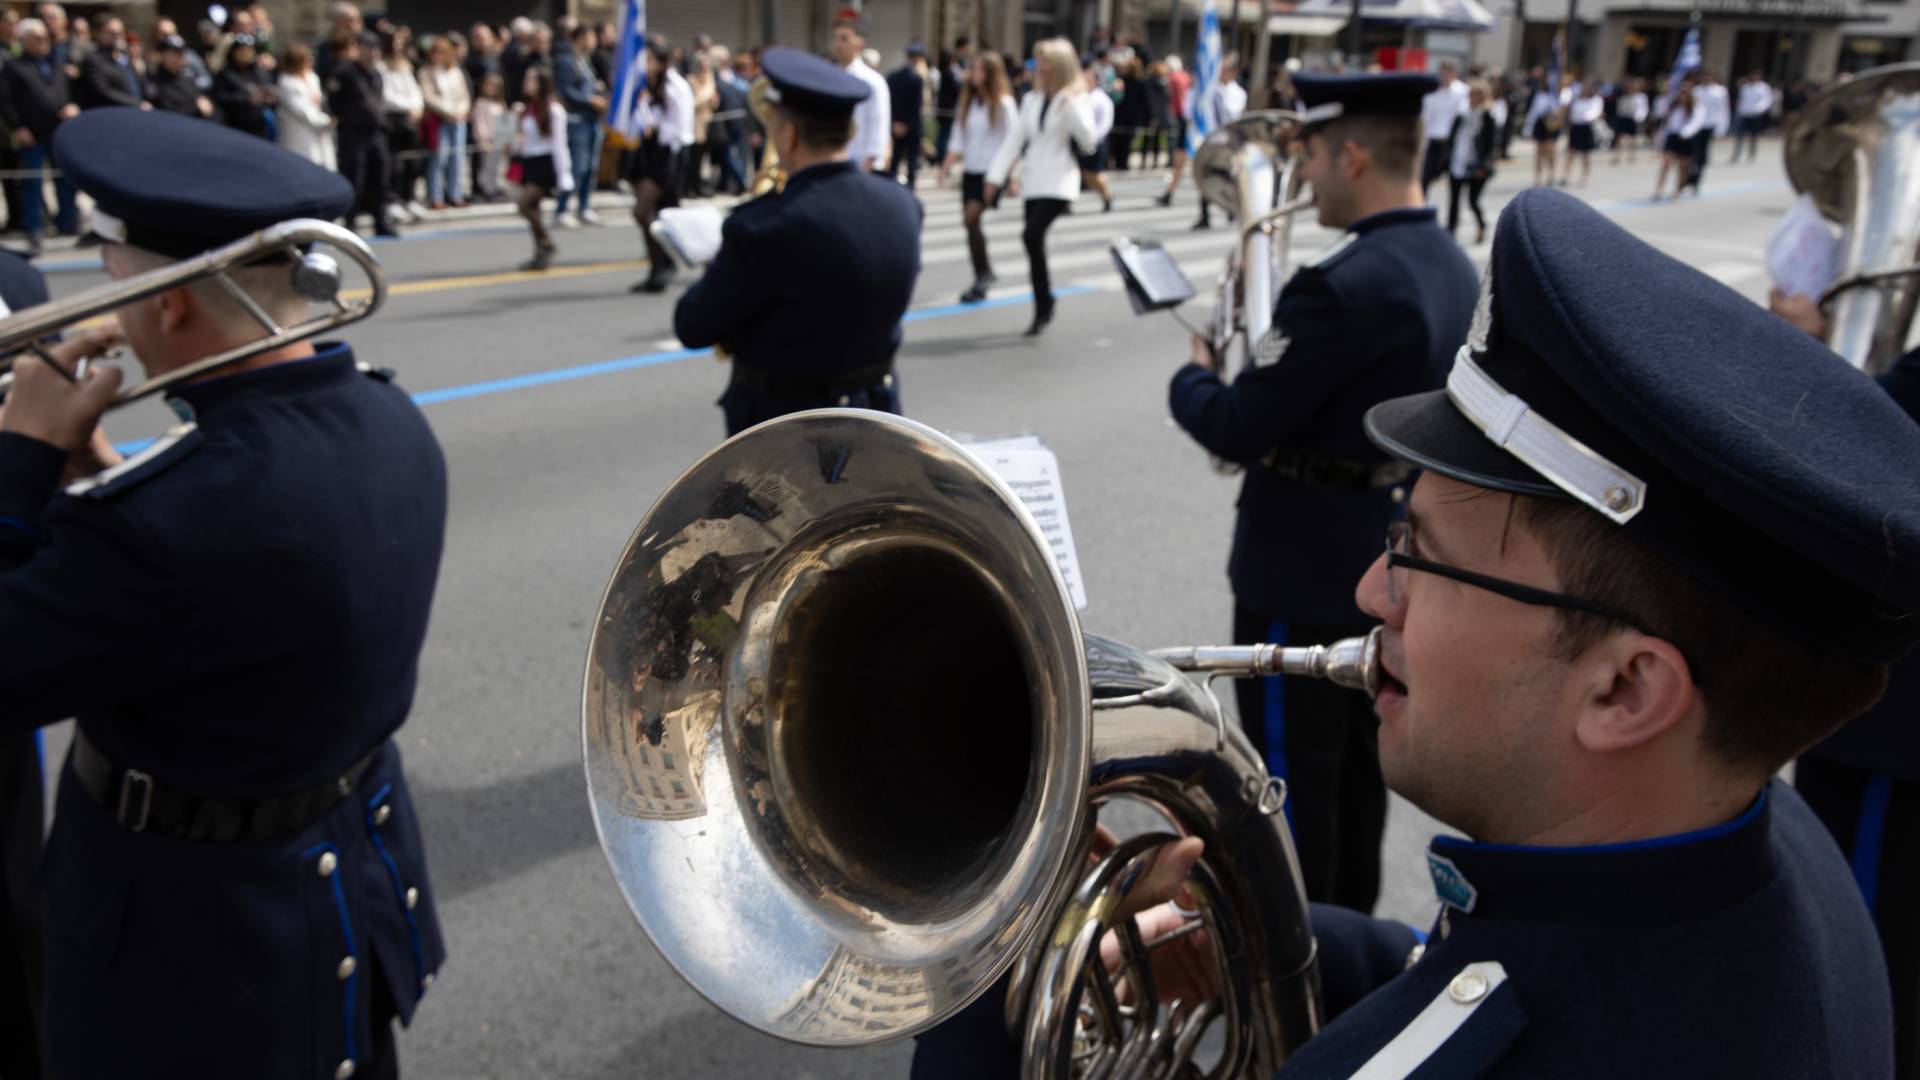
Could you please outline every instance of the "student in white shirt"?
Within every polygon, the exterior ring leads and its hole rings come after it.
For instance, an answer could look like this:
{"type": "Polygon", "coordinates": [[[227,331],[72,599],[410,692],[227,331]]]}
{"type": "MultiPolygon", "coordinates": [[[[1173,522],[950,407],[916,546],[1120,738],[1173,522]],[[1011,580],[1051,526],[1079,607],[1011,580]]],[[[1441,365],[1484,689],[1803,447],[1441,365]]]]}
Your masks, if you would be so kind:
{"type": "Polygon", "coordinates": [[[1112,191],[1104,174],[1109,147],[1109,137],[1114,126],[1115,110],[1113,100],[1100,86],[1101,73],[1097,62],[1089,62],[1083,69],[1083,82],[1088,92],[1086,99],[1095,136],[1092,150],[1078,155],[1083,185],[1091,187],[1102,196],[1104,213],[1112,210],[1112,191]]]}
{"type": "Polygon", "coordinates": [[[1003,144],[1019,130],[1020,118],[1002,58],[995,52],[983,51],[974,58],[957,104],[949,157],[941,164],[940,179],[944,185],[949,168],[956,162],[961,163],[963,216],[975,282],[960,296],[961,303],[983,302],[995,278],[990,265],[982,217],[987,206],[986,175],[1003,144]]]}
{"type": "Polygon", "coordinates": [[[1067,213],[1080,192],[1081,181],[1078,154],[1097,144],[1077,54],[1066,38],[1052,38],[1037,43],[1033,52],[1036,66],[1035,87],[1021,102],[1018,131],[1002,143],[986,177],[985,198],[989,204],[1006,184],[1016,161],[1023,162],[1025,227],[1022,235],[1029,259],[1031,285],[1035,303],[1034,320],[1025,335],[1038,336],[1050,322],[1055,306],[1045,252],[1045,234],[1057,217],[1067,213]]]}
{"type": "Polygon", "coordinates": [[[1689,74],[1689,78],[1693,80],[1693,97],[1700,116],[1700,127],[1693,139],[1694,156],[1691,174],[1687,183],[1698,196],[1706,167],[1709,163],[1712,139],[1727,134],[1731,127],[1731,106],[1728,92],[1712,72],[1702,69],[1689,74]]]}
{"type": "Polygon", "coordinates": [[[1538,185],[1553,182],[1557,145],[1566,121],[1566,111],[1571,102],[1571,92],[1562,85],[1562,77],[1556,74],[1550,83],[1544,83],[1537,87],[1532,97],[1524,124],[1524,133],[1535,140],[1536,150],[1533,184],[1538,185]]]}
{"type": "Polygon", "coordinates": [[[650,263],[649,275],[629,290],[638,293],[658,293],[665,289],[675,270],[670,255],[650,231],[660,209],[678,206],[683,170],[688,162],[687,148],[694,144],[695,105],[692,87],[671,64],[667,43],[656,39],[647,43],[647,83],[639,105],[642,141],[633,158],[628,176],[634,192],[633,217],[641,232],[650,263]]]}
{"type": "Polygon", "coordinates": [[[1659,140],[1662,158],[1652,199],[1659,201],[1669,170],[1675,173],[1674,198],[1688,184],[1692,175],[1696,136],[1705,129],[1705,115],[1696,105],[1693,89],[1683,87],[1671,103],[1666,113],[1659,140]]]}
{"type": "Polygon", "coordinates": [[[519,172],[519,187],[516,193],[516,208],[528,221],[534,243],[534,257],[520,267],[524,271],[543,271],[549,267],[556,248],[546,228],[541,208],[544,198],[572,188],[572,171],[566,136],[566,113],[556,94],[551,73],[543,67],[531,66],[525,74],[515,145],[515,156],[519,172]]]}
{"type": "Polygon", "coordinates": [[[854,118],[855,132],[848,148],[848,158],[863,170],[883,172],[891,158],[891,92],[883,76],[861,58],[866,42],[860,18],[849,13],[835,19],[831,47],[835,62],[868,85],[870,93],[867,99],[855,107],[854,118]]]}
{"type": "MultiPolygon", "coordinates": [[[[1239,60],[1237,53],[1229,52],[1222,58],[1217,78],[1210,97],[1213,112],[1212,126],[1208,128],[1207,135],[1221,129],[1239,118],[1246,106],[1247,91],[1237,83],[1239,60]]],[[[1196,231],[1210,228],[1210,205],[1204,194],[1200,199],[1200,216],[1192,227],[1196,231]]]]}
{"type": "Polygon", "coordinates": [[[1629,165],[1635,162],[1637,142],[1648,133],[1647,124],[1650,108],[1645,79],[1634,78],[1627,81],[1621,93],[1617,96],[1611,125],[1615,136],[1612,148],[1613,164],[1619,164],[1623,149],[1629,165]]]}
{"type": "Polygon", "coordinates": [[[1731,161],[1738,161],[1743,140],[1748,148],[1748,161],[1757,158],[1758,138],[1765,131],[1770,119],[1775,99],[1774,91],[1760,71],[1755,71],[1740,85],[1737,102],[1736,135],[1731,161]]]}
{"type": "Polygon", "coordinates": [[[1426,144],[1421,176],[1423,192],[1429,189],[1433,181],[1449,169],[1449,148],[1457,120],[1468,110],[1469,87],[1459,79],[1457,66],[1451,61],[1443,61],[1436,72],[1441,84],[1436,90],[1422,97],[1421,114],[1426,144]]]}
{"type": "Polygon", "coordinates": [[[1597,144],[1597,129],[1604,116],[1605,104],[1597,80],[1589,79],[1574,85],[1568,108],[1568,151],[1563,168],[1560,186],[1569,186],[1576,164],[1580,166],[1582,174],[1580,182],[1583,187],[1591,180],[1591,155],[1597,144]]]}

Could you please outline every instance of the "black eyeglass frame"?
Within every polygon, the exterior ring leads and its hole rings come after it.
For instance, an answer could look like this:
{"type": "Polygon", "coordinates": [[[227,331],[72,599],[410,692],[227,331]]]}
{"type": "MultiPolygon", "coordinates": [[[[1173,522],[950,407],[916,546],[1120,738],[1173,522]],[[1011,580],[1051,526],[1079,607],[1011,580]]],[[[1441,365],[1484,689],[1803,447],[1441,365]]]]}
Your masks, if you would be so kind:
{"type": "Polygon", "coordinates": [[[1388,567],[1405,567],[1463,583],[1527,605],[1576,611],[1615,621],[1651,636],[1660,636],[1648,627],[1643,619],[1615,607],[1580,597],[1535,587],[1428,560],[1396,549],[1396,538],[1404,537],[1411,547],[1412,525],[1405,521],[1395,521],[1389,528],[1386,540],[1388,567]]]}

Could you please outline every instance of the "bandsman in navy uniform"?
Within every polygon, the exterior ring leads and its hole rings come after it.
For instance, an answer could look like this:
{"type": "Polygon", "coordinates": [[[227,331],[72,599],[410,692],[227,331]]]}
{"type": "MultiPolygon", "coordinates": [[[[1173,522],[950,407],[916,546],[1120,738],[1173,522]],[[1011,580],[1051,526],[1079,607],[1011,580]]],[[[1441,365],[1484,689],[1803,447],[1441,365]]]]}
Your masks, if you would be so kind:
{"type": "MultiPolygon", "coordinates": [[[[0,1022],[11,1034],[0,1042],[0,1079],[31,1078],[40,1075],[38,1038],[42,975],[42,903],[36,878],[44,831],[44,772],[38,731],[17,728],[0,732],[0,887],[4,887],[0,910],[0,1022]]],[[[47,302],[49,293],[43,276],[29,261],[11,252],[0,250],[0,317],[47,302]]]]}
{"type": "Polygon", "coordinates": [[[922,205],[908,189],[855,167],[846,157],[855,106],[870,94],[867,84],[819,57],[793,49],[768,49],[762,59],[774,106],[767,136],[789,174],[784,190],[740,205],[725,221],[722,247],[703,277],[677,303],[673,325],[680,342],[691,348],[721,345],[732,355],[731,381],[720,401],[729,435],[788,412],[835,406],[902,411],[894,358],[902,339],[901,321],[919,273],[922,205]]]}
{"type": "MultiPolygon", "coordinates": [[[[1389,786],[1466,838],[1436,838],[1427,856],[1441,907],[1420,948],[1409,928],[1321,905],[1312,912],[1331,1021],[1288,1062],[1280,1077],[1616,1078],[1629,1076],[1886,1079],[1895,1068],[1888,977],[1870,915],[1831,836],[1776,770],[1871,705],[1920,631],[1920,429],[1873,381],[1731,290],[1654,250],[1567,194],[1538,188],[1509,203],[1499,222],[1483,305],[1443,390],[1394,399],[1367,412],[1368,437],[1423,472],[1386,548],[1357,585],[1361,607],[1384,623],[1379,752],[1389,786]]],[[[996,1001],[922,1038],[921,1076],[995,1076],[977,1065],[1007,1060],[996,1001]]],[[[1133,904],[1170,898],[1201,842],[1181,841],[1133,904]]],[[[1156,955],[1156,963],[1208,963],[1212,947],[1192,933],[1156,955]]],[[[1164,904],[1140,915],[1149,939],[1183,917],[1164,904]]]]}
{"type": "MultiPolygon", "coordinates": [[[[111,340],[96,329],[19,363],[0,425],[0,581],[0,703],[15,730],[77,717],[41,873],[47,900],[46,1048],[49,1071],[67,1077],[218,1075],[294,1079],[396,1075],[394,1019],[409,1020],[444,957],[417,820],[392,736],[411,706],[447,516],[444,458],[409,396],[338,343],[299,342],[217,370],[172,390],[168,401],[183,422],[150,449],[118,463],[96,427],[121,382],[117,370],[83,363],[111,340]]],[[[290,218],[337,219],[353,200],[348,182],[265,141],[179,115],[105,107],[64,124],[52,149],[60,170],[94,199],[106,271],[116,279],[185,259],[290,218]]],[[[206,278],[120,307],[117,322],[146,375],[159,375],[261,336],[245,308],[206,278]]],[[[285,257],[234,272],[235,284],[285,325],[308,312],[285,257]]]]}
{"type": "MultiPolygon", "coordinates": [[[[1438,82],[1425,73],[1366,76],[1296,75],[1294,82],[1306,108],[1304,175],[1313,187],[1320,224],[1346,230],[1339,242],[1294,273],[1280,295],[1258,365],[1225,382],[1207,363],[1207,345],[1196,337],[1193,361],[1176,374],[1169,392],[1173,416],[1210,453],[1245,467],[1230,565],[1236,642],[1319,643],[1357,634],[1366,628],[1349,586],[1375,554],[1411,471],[1367,442],[1360,421],[1366,409],[1389,397],[1439,387],[1469,324],[1476,290],[1474,268],[1425,206],[1420,184],[1421,102],[1438,82]]],[[[1369,910],[1377,897],[1386,804],[1367,703],[1332,684],[1301,678],[1243,681],[1236,689],[1241,721],[1272,772],[1289,784],[1288,809],[1309,897],[1369,910]]]]}

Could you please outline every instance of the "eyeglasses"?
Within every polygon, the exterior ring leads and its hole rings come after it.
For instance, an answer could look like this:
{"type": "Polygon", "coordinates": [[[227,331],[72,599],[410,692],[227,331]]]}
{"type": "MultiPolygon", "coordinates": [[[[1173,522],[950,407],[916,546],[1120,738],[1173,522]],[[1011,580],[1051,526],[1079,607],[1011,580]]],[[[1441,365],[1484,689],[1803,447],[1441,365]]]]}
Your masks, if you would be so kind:
{"type": "Polygon", "coordinates": [[[1619,609],[1587,599],[1542,589],[1481,574],[1424,559],[1414,553],[1412,523],[1398,520],[1389,526],[1386,542],[1388,569],[1387,574],[1389,601],[1397,607],[1406,598],[1409,573],[1416,570],[1457,581],[1527,605],[1578,611],[1618,622],[1644,633],[1653,634],[1642,619],[1619,609]]]}

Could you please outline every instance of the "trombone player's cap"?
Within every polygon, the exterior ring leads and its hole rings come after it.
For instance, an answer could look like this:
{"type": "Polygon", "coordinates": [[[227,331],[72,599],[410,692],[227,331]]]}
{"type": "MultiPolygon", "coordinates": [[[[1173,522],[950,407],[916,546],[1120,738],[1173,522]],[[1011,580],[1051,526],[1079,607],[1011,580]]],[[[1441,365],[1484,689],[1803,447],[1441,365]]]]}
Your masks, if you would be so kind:
{"type": "Polygon", "coordinates": [[[92,229],[99,237],[181,259],[211,250],[283,221],[301,218],[340,219],[353,203],[352,185],[339,175],[260,138],[200,118],[120,107],[88,110],[58,127],[51,150],[57,167],[96,203],[92,229]]]}
{"type": "Polygon", "coordinates": [[[1387,453],[1420,467],[1483,488],[1532,496],[1578,499],[1698,579],[1816,648],[1866,662],[1891,663],[1920,637],[1920,517],[1920,428],[1875,382],[1820,344],[1718,282],[1652,248],[1566,193],[1539,188],[1521,195],[1502,212],[1478,310],[1443,390],[1382,402],[1364,418],[1368,436],[1387,453]]]}
{"type": "Polygon", "coordinates": [[[1341,117],[1368,115],[1400,117],[1420,116],[1422,97],[1440,88],[1437,77],[1427,72],[1392,72],[1394,73],[1345,75],[1340,74],[1296,73],[1290,78],[1301,100],[1303,124],[1310,128],[1341,117]]]}
{"type": "Polygon", "coordinates": [[[771,84],[768,100],[793,110],[824,115],[846,115],[872,94],[868,84],[820,56],[794,48],[769,48],[762,55],[762,69],[771,84]]]}

